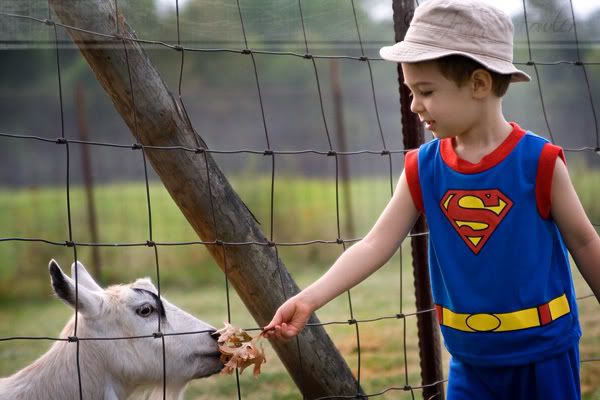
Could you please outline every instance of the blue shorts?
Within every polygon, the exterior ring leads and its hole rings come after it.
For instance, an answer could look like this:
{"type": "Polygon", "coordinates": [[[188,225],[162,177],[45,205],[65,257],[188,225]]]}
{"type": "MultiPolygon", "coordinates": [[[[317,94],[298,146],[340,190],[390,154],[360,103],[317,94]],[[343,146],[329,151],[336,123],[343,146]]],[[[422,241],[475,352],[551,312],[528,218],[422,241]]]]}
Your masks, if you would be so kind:
{"type": "Polygon", "coordinates": [[[555,357],[537,363],[520,366],[502,367],[484,367],[467,364],[451,357],[450,364],[447,391],[447,400],[580,400],[579,352],[577,344],[573,348],[555,357]]]}

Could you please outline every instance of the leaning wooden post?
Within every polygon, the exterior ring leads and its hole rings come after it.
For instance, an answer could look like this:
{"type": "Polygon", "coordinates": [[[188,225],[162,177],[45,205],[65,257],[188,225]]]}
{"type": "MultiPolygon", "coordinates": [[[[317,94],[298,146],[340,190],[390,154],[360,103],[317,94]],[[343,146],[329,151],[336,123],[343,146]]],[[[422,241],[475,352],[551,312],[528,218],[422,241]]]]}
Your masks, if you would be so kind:
{"type": "MultiPolygon", "coordinates": [[[[429,385],[443,380],[440,339],[434,312],[417,314],[421,375],[422,385],[429,385]]],[[[430,286],[427,253],[427,237],[423,234],[428,231],[425,218],[420,216],[411,233],[417,235],[412,237],[411,242],[415,288],[416,306],[417,310],[427,310],[433,308],[433,303],[430,286]]],[[[410,109],[409,89],[403,84],[404,80],[402,69],[398,64],[398,70],[402,123],[404,149],[414,149],[424,142],[424,136],[423,127],[418,118],[410,109]]],[[[414,0],[393,0],[395,38],[396,42],[402,41],[405,35],[414,11],[414,0]]],[[[423,390],[423,398],[427,399],[434,398],[444,399],[444,387],[442,382],[431,386],[425,386],[423,390]]]]}
{"type": "MultiPolygon", "coordinates": [[[[67,28],[68,33],[77,45],[116,108],[138,141],[144,146],[147,157],[175,202],[202,240],[210,243],[207,247],[221,268],[226,269],[229,280],[258,324],[264,327],[284,299],[284,293],[295,294],[299,289],[259,228],[257,223],[233,189],[208,152],[202,152],[206,145],[195,132],[181,105],[170,92],[138,42],[130,40],[137,38],[121,14],[117,15],[114,1],[106,0],[49,0],[50,5],[63,24],[77,29],[67,28]],[[146,146],[196,148],[199,154],[193,151],[156,149],[146,146]],[[247,242],[260,244],[234,245],[247,242]]],[[[351,396],[357,393],[357,384],[350,370],[321,325],[304,330],[299,337],[299,344],[274,341],[273,346],[306,399],[340,395],[351,396]],[[302,353],[302,365],[297,361],[302,353]]],[[[310,322],[319,323],[314,315],[310,322]]]]}

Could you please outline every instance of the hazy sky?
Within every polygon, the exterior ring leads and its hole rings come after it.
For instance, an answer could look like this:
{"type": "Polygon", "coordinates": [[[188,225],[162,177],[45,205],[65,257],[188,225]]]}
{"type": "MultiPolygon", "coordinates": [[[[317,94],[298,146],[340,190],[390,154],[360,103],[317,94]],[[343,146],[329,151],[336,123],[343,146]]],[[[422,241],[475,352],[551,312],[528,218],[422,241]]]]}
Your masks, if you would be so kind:
{"type": "MultiPolygon", "coordinates": [[[[494,0],[480,0],[491,4],[503,10],[509,14],[514,15],[519,14],[523,12],[523,0],[504,0],[500,1],[494,0]]],[[[572,0],[574,9],[577,17],[584,17],[593,11],[600,9],[600,0],[572,0]]],[[[392,15],[391,0],[378,0],[377,5],[373,7],[372,14],[376,19],[391,19],[392,15]]],[[[169,0],[160,0],[164,2],[169,0]]],[[[562,0],[567,2],[570,0],[562,0]]]]}
{"type": "MultiPolygon", "coordinates": [[[[600,9],[600,0],[572,0],[575,11],[578,17],[584,17],[593,11],[600,9]]],[[[392,15],[392,0],[375,0],[376,5],[371,10],[371,15],[377,19],[391,19],[392,15]]],[[[522,13],[523,5],[522,0],[504,0],[500,1],[496,0],[481,0],[495,5],[512,15],[519,13],[522,13]]],[[[160,11],[165,11],[175,8],[176,0],[158,0],[159,8],[160,11]]],[[[183,7],[187,2],[195,0],[178,0],[179,7],[183,7]]],[[[322,2],[327,0],[318,0],[322,2]]],[[[562,0],[567,2],[570,0],[562,0]]]]}

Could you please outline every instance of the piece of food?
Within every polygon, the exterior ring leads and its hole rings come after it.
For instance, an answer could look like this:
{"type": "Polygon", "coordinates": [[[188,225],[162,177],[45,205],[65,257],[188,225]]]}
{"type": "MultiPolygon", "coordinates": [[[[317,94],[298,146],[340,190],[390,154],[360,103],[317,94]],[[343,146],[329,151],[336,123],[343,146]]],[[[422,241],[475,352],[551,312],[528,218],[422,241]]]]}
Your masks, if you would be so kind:
{"type": "Polygon", "coordinates": [[[263,335],[259,335],[254,338],[240,328],[225,322],[224,327],[214,333],[218,335],[218,347],[221,354],[221,360],[225,367],[221,370],[221,374],[231,375],[239,367],[241,374],[247,366],[254,365],[253,372],[254,376],[259,375],[261,366],[266,360],[262,346],[259,342],[263,335]]]}

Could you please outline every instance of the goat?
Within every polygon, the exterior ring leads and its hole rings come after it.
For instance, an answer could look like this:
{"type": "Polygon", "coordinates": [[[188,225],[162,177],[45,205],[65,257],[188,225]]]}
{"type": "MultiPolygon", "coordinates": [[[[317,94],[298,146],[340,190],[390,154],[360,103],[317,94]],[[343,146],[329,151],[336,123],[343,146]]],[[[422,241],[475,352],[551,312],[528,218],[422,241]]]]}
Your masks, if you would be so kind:
{"type": "MultiPolygon", "coordinates": [[[[55,260],[50,260],[49,267],[52,285],[55,294],[74,309],[77,297],[77,340],[56,341],[48,351],[33,363],[9,377],[0,379],[0,400],[67,400],[80,398],[80,387],[83,400],[113,400],[133,398],[163,399],[163,387],[166,388],[166,398],[172,400],[181,399],[186,385],[190,380],[205,377],[219,372],[223,366],[216,340],[213,336],[214,328],[159,297],[156,288],[147,277],[126,285],[116,285],[103,289],[92,278],[81,263],[77,262],[72,265],[72,279],[65,275],[55,260]],[[159,322],[161,333],[196,333],[158,337],[112,340],[101,340],[108,338],[127,338],[137,336],[152,335],[158,331],[159,322]],[[166,384],[163,386],[163,339],[164,345],[166,384]],[[77,368],[79,362],[80,376],[77,368]]],[[[75,314],[61,331],[60,338],[69,338],[74,334],[75,314]]]]}

